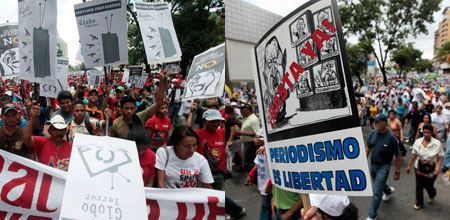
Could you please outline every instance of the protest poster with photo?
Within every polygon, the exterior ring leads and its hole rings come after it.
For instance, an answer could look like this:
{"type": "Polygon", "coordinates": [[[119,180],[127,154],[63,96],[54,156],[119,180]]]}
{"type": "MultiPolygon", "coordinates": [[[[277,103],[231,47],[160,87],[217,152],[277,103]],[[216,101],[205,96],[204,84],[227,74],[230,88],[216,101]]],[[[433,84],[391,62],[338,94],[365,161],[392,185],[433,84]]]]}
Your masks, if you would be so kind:
{"type": "Polygon", "coordinates": [[[86,67],[89,68],[108,65],[119,64],[128,64],[128,44],[127,31],[126,0],[98,0],[79,4],[74,6],[81,46],[81,52],[86,67]]]}
{"type": "Polygon", "coordinates": [[[95,69],[90,69],[92,70],[87,70],[87,74],[88,84],[89,86],[93,86],[100,85],[102,80],[102,77],[104,73],[102,71],[95,69]]]}
{"type": "Polygon", "coordinates": [[[135,87],[138,88],[143,88],[145,84],[145,80],[147,79],[148,74],[143,73],[144,70],[142,66],[130,66],[129,69],[129,83],[131,84],[135,84],[135,87]]]}
{"type": "Polygon", "coordinates": [[[187,77],[187,81],[184,92],[183,96],[183,100],[188,100],[206,98],[216,97],[220,97],[224,94],[225,80],[225,44],[221,44],[221,45],[211,48],[204,52],[194,57],[189,73],[187,77]]]}
{"type": "Polygon", "coordinates": [[[57,58],[57,70],[56,75],[57,77],[55,85],[44,84],[40,84],[40,96],[48,97],[53,98],[57,98],[57,96],[60,92],[64,90],[68,90],[68,85],[67,80],[69,72],[68,69],[69,63],[68,59],[61,58],[57,58]]]}
{"type": "Polygon", "coordinates": [[[272,182],[282,189],[303,193],[319,193],[364,196],[372,195],[371,179],[369,174],[363,136],[356,107],[337,4],[335,0],[312,0],[297,9],[284,18],[267,32],[255,47],[255,54],[257,70],[255,74],[257,95],[261,114],[261,120],[264,128],[268,160],[270,165],[272,182]]]}
{"type": "Polygon", "coordinates": [[[2,79],[8,79],[20,76],[19,75],[19,44],[18,31],[18,27],[17,23],[6,23],[4,24],[0,24],[0,75],[2,79]]]}
{"type": "Polygon", "coordinates": [[[28,81],[53,85],[55,84],[57,60],[57,0],[19,0],[18,6],[19,8],[19,38],[20,70],[20,77],[28,81]]]}
{"type": "Polygon", "coordinates": [[[172,20],[171,12],[168,3],[164,2],[156,3],[135,2],[135,7],[142,37],[146,54],[147,60],[149,64],[159,64],[169,62],[180,61],[182,54],[175,30],[172,20]]]}
{"type": "Polygon", "coordinates": [[[144,188],[137,150],[135,142],[117,138],[94,136],[90,135],[76,134],[73,145],[70,161],[70,166],[68,172],[61,209],[61,219],[147,219],[146,201],[144,188]]]}

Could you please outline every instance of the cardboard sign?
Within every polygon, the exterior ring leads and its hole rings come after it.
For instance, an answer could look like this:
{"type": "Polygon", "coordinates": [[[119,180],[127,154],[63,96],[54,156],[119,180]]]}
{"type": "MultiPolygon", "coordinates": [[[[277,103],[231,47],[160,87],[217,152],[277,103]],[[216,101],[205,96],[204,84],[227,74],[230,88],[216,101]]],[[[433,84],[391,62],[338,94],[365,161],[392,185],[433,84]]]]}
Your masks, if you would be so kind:
{"type": "MultiPolygon", "coordinates": [[[[59,219],[60,210],[63,197],[65,184],[68,173],[28,159],[0,150],[0,161],[3,165],[0,170],[0,182],[2,186],[2,194],[8,195],[0,197],[0,215],[5,219],[59,219]]],[[[167,189],[145,188],[145,194],[147,206],[146,211],[149,220],[168,219],[225,219],[225,192],[215,190],[195,188],[181,189],[167,189]]],[[[98,211],[92,207],[89,211],[91,212],[98,211]]],[[[126,190],[121,193],[127,193],[126,190]]]]}
{"type": "Polygon", "coordinates": [[[8,79],[20,76],[19,75],[19,46],[18,31],[18,27],[17,23],[6,23],[4,24],[0,24],[0,75],[2,79],[8,79]]]}
{"type": "Polygon", "coordinates": [[[220,97],[224,94],[225,78],[225,44],[221,44],[221,45],[211,48],[204,52],[194,57],[188,76],[183,96],[183,100],[190,100],[195,99],[216,97],[220,97]]]}
{"type": "Polygon", "coordinates": [[[77,22],[81,45],[81,52],[86,67],[89,68],[108,65],[119,64],[128,64],[127,31],[126,6],[126,0],[98,0],[75,5],[75,14],[77,22]]]}
{"type": "Polygon", "coordinates": [[[339,194],[358,196],[368,196],[373,195],[362,133],[353,93],[351,79],[347,60],[336,0],[313,0],[305,4],[284,18],[270,30],[263,37],[255,47],[257,70],[255,74],[257,94],[261,113],[261,120],[265,131],[268,160],[271,168],[272,182],[282,189],[303,193],[316,193],[339,194]]]}
{"type": "Polygon", "coordinates": [[[40,96],[48,97],[53,98],[57,98],[57,96],[60,92],[64,90],[68,90],[68,84],[67,80],[68,76],[68,69],[69,63],[68,59],[60,58],[58,58],[57,61],[57,74],[56,72],[57,77],[56,84],[54,85],[44,84],[40,84],[40,96]]]}
{"type": "Polygon", "coordinates": [[[135,143],[124,139],[77,134],[75,137],[71,154],[71,158],[61,210],[61,219],[146,219],[145,197],[142,177],[137,150],[135,143]]]}
{"type": "Polygon", "coordinates": [[[104,73],[101,71],[96,69],[92,69],[87,71],[88,81],[88,85],[92,86],[99,85],[100,85],[102,77],[104,73]]]}
{"type": "Polygon", "coordinates": [[[153,3],[135,2],[135,6],[138,20],[146,54],[147,60],[149,64],[154,64],[177,61],[180,61],[182,54],[177,37],[172,20],[170,9],[168,3],[153,3]]]}
{"type": "Polygon", "coordinates": [[[143,88],[145,84],[147,78],[149,74],[145,73],[143,73],[143,67],[141,66],[131,66],[129,69],[129,83],[131,84],[135,84],[135,88],[143,88]]]}
{"type": "Polygon", "coordinates": [[[56,74],[57,42],[57,0],[19,0],[19,38],[20,70],[21,78],[33,82],[55,85],[56,74]]]}

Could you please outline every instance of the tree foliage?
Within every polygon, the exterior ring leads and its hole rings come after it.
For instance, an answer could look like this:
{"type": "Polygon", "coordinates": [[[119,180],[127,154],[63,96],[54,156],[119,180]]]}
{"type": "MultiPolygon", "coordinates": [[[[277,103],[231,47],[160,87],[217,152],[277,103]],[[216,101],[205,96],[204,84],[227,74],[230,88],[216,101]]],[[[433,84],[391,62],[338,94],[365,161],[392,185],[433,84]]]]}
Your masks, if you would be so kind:
{"type": "Polygon", "coordinates": [[[366,41],[362,41],[355,45],[351,45],[347,44],[346,46],[347,56],[350,68],[350,73],[353,75],[357,76],[361,86],[363,85],[363,80],[362,82],[361,75],[362,73],[367,71],[367,62],[368,62],[370,58],[368,52],[367,54],[368,46],[369,46],[366,41]]]}
{"type": "MultiPolygon", "coordinates": [[[[204,51],[225,41],[225,21],[224,0],[193,0],[189,1],[181,0],[170,0],[173,21],[182,52],[182,59],[180,63],[183,73],[185,73],[188,66],[191,62],[194,56],[204,51]]],[[[143,63],[147,64],[145,52],[135,12],[130,4],[128,10],[129,25],[128,29],[129,47],[129,64],[138,64],[143,63]]]]}
{"type": "Polygon", "coordinates": [[[360,39],[370,42],[370,49],[369,53],[373,53],[383,75],[385,84],[387,84],[386,69],[386,63],[389,53],[394,49],[399,48],[406,39],[410,36],[416,36],[423,33],[428,34],[426,24],[434,22],[433,13],[440,10],[439,6],[442,0],[346,0],[342,0],[340,6],[340,11],[342,23],[346,33],[358,35],[360,39]]]}
{"type": "Polygon", "coordinates": [[[392,51],[392,60],[396,62],[399,66],[399,73],[401,74],[404,70],[408,71],[415,67],[417,61],[421,58],[422,54],[423,53],[419,50],[414,48],[412,43],[410,43],[405,46],[400,47],[399,49],[395,50],[392,51]]]}
{"type": "Polygon", "coordinates": [[[442,63],[447,62],[447,57],[450,56],[450,42],[445,42],[447,43],[442,44],[438,51],[437,51],[436,55],[436,59],[440,62],[442,63]]]}
{"type": "Polygon", "coordinates": [[[433,62],[431,60],[427,59],[421,59],[423,58],[419,59],[418,60],[415,65],[415,69],[420,73],[426,72],[428,71],[432,71],[433,69],[433,62]]]}

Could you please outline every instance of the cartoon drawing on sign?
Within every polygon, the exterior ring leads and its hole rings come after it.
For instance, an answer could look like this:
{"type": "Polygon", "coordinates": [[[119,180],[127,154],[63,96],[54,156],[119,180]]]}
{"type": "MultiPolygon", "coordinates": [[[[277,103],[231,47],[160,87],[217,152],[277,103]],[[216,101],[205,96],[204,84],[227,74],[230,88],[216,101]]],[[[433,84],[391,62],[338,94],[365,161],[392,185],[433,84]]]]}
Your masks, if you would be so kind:
{"type": "MultiPolygon", "coordinates": [[[[0,66],[0,73],[2,77],[5,76],[15,74],[19,67],[19,58],[18,60],[19,52],[19,48],[13,48],[5,51],[0,54],[0,61],[1,59],[0,66]]],[[[27,57],[25,55],[25,63],[27,57]]]]}
{"type": "Polygon", "coordinates": [[[331,61],[324,62],[321,64],[313,67],[315,82],[316,89],[316,93],[319,93],[331,91],[340,89],[339,77],[338,77],[336,65],[335,60],[329,60],[331,61]]]}
{"type": "Polygon", "coordinates": [[[324,45],[321,50],[321,60],[326,59],[332,56],[338,55],[338,51],[336,39],[335,37],[331,37],[329,40],[324,43],[324,45]]]}
{"type": "Polygon", "coordinates": [[[309,49],[307,48],[314,50],[314,51],[316,50],[315,48],[313,39],[309,39],[302,43],[300,47],[297,47],[297,55],[299,59],[299,64],[304,68],[311,66],[311,65],[316,63],[319,61],[318,56],[315,56],[314,59],[309,55],[300,51],[304,48],[309,49]]]}
{"type": "Polygon", "coordinates": [[[105,148],[101,146],[96,146],[95,149],[90,146],[78,146],[77,149],[80,156],[88,174],[92,178],[101,174],[107,173],[111,173],[111,190],[114,190],[114,174],[119,174],[127,183],[132,181],[119,172],[119,168],[132,162],[131,158],[126,150],[122,149],[114,150],[113,151],[111,147],[105,148]]]}
{"type": "MultiPolygon", "coordinates": [[[[267,43],[265,47],[264,54],[264,72],[263,74],[266,87],[267,87],[265,95],[262,99],[269,101],[270,105],[265,105],[266,112],[269,112],[269,107],[273,102],[275,94],[278,93],[278,87],[282,80],[282,76],[285,72],[286,68],[286,48],[283,53],[277,38],[274,35],[267,43]]],[[[286,103],[284,100],[282,105],[280,105],[279,110],[277,116],[275,120],[275,127],[278,128],[287,125],[289,121],[296,114],[286,117],[286,103]]],[[[288,92],[286,100],[289,96],[288,92]]]]}
{"type": "Polygon", "coordinates": [[[304,40],[311,34],[309,28],[307,24],[307,14],[305,13],[297,19],[292,23],[289,25],[291,37],[292,46],[294,47],[304,40]]]}
{"type": "Polygon", "coordinates": [[[299,75],[299,79],[298,82],[295,87],[297,92],[297,98],[300,98],[308,96],[313,95],[313,91],[311,87],[310,71],[308,70],[307,70],[303,72],[305,73],[299,75]]]}
{"type": "Polygon", "coordinates": [[[189,78],[188,82],[186,86],[187,88],[186,92],[187,91],[186,97],[192,97],[206,95],[210,94],[214,94],[216,88],[220,80],[221,74],[221,73],[214,70],[208,70],[210,71],[201,72],[197,74],[190,79],[189,78]]]}
{"type": "Polygon", "coordinates": [[[316,29],[320,29],[325,32],[329,34],[332,34],[331,30],[323,25],[322,22],[322,21],[326,19],[334,26],[332,27],[336,27],[334,23],[333,17],[332,15],[331,8],[329,7],[322,9],[317,12],[313,15],[314,19],[315,27],[316,29]]]}
{"type": "Polygon", "coordinates": [[[41,6],[42,2],[39,3],[40,13],[42,12],[40,15],[40,26],[37,28],[33,28],[33,48],[34,70],[34,76],[38,78],[44,78],[50,76],[51,71],[50,70],[50,58],[49,43],[50,45],[49,38],[50,38],[49,34],[49,30],[42,28],[43,22],[45,17],[45,13],[46,5],[47,0],[44,0],[43,12],[41,6]]]}
{"type": "Polygon", "coordinates": [[[105,17],[107,26],[107,33],[103,33],[102,36],[103,52],[105,64],[112,63],[113,63],[120,60],[119,44],[118,35],[115,33],[111,33],[111,28],[112,24],[113,14],[111,14],[109,24],[108,26],[108,17],[105,17]]]}

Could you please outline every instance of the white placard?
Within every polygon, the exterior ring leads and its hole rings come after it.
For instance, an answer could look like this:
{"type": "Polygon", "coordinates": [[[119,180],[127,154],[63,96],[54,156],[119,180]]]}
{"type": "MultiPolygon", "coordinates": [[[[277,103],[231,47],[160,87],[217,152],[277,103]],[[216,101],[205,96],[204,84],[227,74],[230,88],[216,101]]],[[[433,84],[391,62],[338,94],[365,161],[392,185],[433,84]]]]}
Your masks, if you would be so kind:
{"type": "Polygon", "coordinates": [[[180,47],[174,27],[170,10],[168,3],[152,3],[136,2],[135,6],[141,34],[144,44],[147,60],[149,64],[154,64],[178,61],[181,60],[182,53],[180,47]]]}
{"type": "Polygon", "coordinates": [[[87,71],[88,81],[88,85],[92,86],[99,85],[101,84],[101,80],[102,78],[103,72],[96,69],[92,69],[87,71]]]}
{"type": "Polygon", "coordinates": [[[89,68],[108,65],[119,64],[128,64],[128,58],[126,5],[126,0],[98,0],[75,5],[75,14],[77,22],[81,45],[81,52],[86,67],[89,68]]]}
{"type": "Polygon", "coordinates": [[[40,84],[40,96],[55,98],[57,98],[57,96],[60,92],[64,90],[68,90],[68,81],[67,83],[68,75],[68,69],[69,63],[68,59],[61,58],[57,58],[57,79],[55,85],[44,84],[40,84]]]}
{"type": "Polygon", "coordinates": [[[19,65],[20,61],[19,52],[18,26],[17,23],[6,23],[4,24],[0,24],[0,75],[3,80],[13,78],[19,76],[19,65]]]}
{"type": "Polygon", "coordinates": [[[20,65],[20,77],[31,82],[43,83],[53,85],[56,83],[57,47],[57,0],[20,0],[18,5],[19,9],[19,43],[20,65]]]}
{"type": "Polygon", "coordinates": [[[147,214],[145,194],[137,150],[135,142],[117,138],[93,136],[89,135],[77,134],[75,137],[72,149],[71,158],[63,199],[60,219],[147,219],[147,214]]]}

